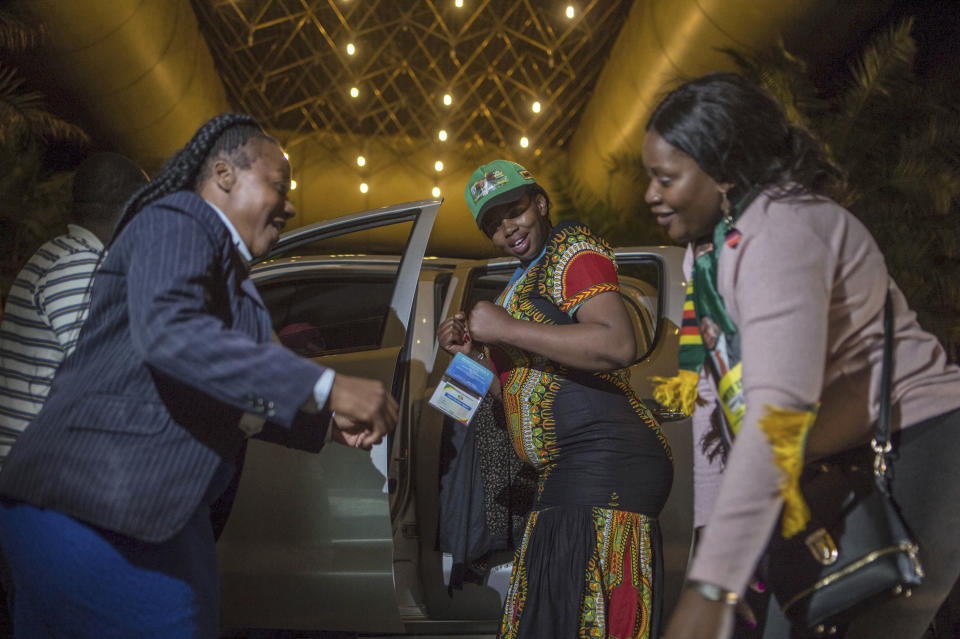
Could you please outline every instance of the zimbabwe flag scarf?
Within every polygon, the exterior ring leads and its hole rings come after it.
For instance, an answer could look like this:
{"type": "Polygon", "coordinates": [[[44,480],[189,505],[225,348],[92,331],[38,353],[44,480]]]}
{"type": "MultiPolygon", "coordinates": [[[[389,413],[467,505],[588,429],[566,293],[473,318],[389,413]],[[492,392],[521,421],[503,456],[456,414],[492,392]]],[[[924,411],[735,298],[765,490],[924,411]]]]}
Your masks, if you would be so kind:
{"type": "Polygon", "coordinates": [[[739,243],[741,235],[734,225],[741,214],[760,192],[760,187],[755,187],[731,207],[730,215],[723,217],[715,227],[711,240],[695,246],[693,272],[688,282],[680,334],[678,376],[670,378],[655,377],[651,379],[656,385],[654,399],[670,410],[678,410],[687,415],[692,415],[697,394],[696,386],[700,370],[705,362],[710,366],[717,382],[718,395],[725,419],[724,439],[728,446],[740,426],[745,408],[742,385],[742,367],[740,361],[740,337],[735,324],[726,312],[723,300],[717,289],[717,267],[720,253],[725,245],[732,248],[739,243]]]}
{"type": "MultiPolygon", "coordinates": [[[[669,378],[651,377],[655,385],[654,399],[668,409],[692,415],[697,397],[697,384],[701,367],[707,362],[717,384],[717,394],[724,418],[722,430],[723,441],[728,450],[741,426],[746,407],[743,394],[740,336],[735,324],[726,312],[724,302],[717,288],[717,267],[721,250],[736,248],[742,236],[735,223],[746,208],[763,189],[756,185],[731,208],[730,212],[715,226],[711,240],[694,247],[694,267],[687,288],[680,333],[678,376],[669,378]]],[[[803,447],[807,431],[816,417],[816,407],[809,411],[796,411],[769,406],[759,424],[773,446],[775,463],[785,472],[786,478],[780,488],[785,501],[782,523],[785,536],[789,537],[803,529],[810,515],[799,489],[799,478],[803,465],[803,447]]]]}

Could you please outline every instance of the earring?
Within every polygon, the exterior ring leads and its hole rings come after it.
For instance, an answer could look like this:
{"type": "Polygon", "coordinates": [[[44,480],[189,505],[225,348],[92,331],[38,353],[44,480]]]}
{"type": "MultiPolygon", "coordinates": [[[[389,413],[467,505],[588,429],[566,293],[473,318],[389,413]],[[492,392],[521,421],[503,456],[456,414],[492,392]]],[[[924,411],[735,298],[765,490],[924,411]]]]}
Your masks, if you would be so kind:
{"type": "Polygon", "coordinates": [[[731,214],[732,210],[732,206],[728,198],[726,190],[720,192],[722,196],[720,207],[723,216],[723,220],[726,224],[728,228],[733,226],[734,221],[731,214]]]}

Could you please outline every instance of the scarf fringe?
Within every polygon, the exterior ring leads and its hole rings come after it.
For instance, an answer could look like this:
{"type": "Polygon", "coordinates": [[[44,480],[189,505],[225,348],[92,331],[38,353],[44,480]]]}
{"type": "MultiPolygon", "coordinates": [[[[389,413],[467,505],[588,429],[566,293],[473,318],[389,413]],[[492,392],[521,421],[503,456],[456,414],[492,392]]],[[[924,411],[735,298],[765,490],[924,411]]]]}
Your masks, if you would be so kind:
{"type": "Polygon", "coordinates": [[[680,368],[678,376],[672,377],[649,377],[650,381],[656,385],[653,392],[654,398],[659,404],[672,411],[680,411],[689,416],[693,414],[694,408],[698,395],[697,387],[699,376],[697,372],[680,368]]]}
{"type": "Polygon", "coordinates": [[[800,479],[804,463],[804,451],[806,436],[816,417],[817,410],[807,411],[790,410],[766,405],[766,415],[759,420],[759,426],[766,435],[773,448],[774,462],[787,475],[779,487],[784,504],[781,520],[783,537],[789,539],[805,529],[810,519],[810,511],[800,488],[800,479]]]}

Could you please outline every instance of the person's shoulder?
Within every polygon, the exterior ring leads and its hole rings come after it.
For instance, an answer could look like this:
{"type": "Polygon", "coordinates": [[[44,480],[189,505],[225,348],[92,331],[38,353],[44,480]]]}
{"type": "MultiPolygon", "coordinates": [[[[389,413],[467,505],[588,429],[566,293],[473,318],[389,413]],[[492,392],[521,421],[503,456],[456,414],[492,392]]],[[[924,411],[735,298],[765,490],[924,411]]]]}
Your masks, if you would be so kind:
{"type": "Polygon", "coordinates": [[[169,223],[170,226],[181,224],[187,219],[194,221],[209,230],[214,232],[222,225],[216,212],[207,201],[193,191],[183,190],[166,195],[147,205],[130,221],[133,225],[139,217],[153,226],[158,225],[162,226],[169,223]]]}
{"type": "Polygon", "coordinates": [[[154,244],[172,241],[180,243],[184,237],[206,237],[211,247],[229,242],[229,233],[211,206],[197,194],[191,191],[178,191],[162,197],[148,204],[132,217],[116,241],[112,251],[125,246],[137,246],[142,247],[144,243],[154,244]]]}
{"type": "Polygon", "coordinates": [[[592,248],[606,253],[611,251],[609,244],[599,235],[594,232],[587,224],[575,219],[567,219],[559,222],[554,226],[551,238],[551,245],[557,250],[565,251],[574,248],[592,248]]]}
{"type": "Polygon", "coordinates": [[[792,234],[801,236],[811,234],[825,238],[852,225],[858,226],[859,222],[847,209],[828,197],[804,191],[784,192],[773,189],[767,189],[748,205],[735,226],[746,238],[770,235],[792,234]]]}
{"type": "Polygon", "coordinates": [[[74,261],[82,261],[92,259],[96,260],[103,251],[103,242],[92,231],[80,225],[71,223],[67,225],[67,232],[51,240],[49,244],[50,248],[59,252],[61,260],[74,261]]]}
{"type": "Polygon", "coordinates": [[[745,210],[734,226],[735,232],[727,236],[726,247],[720,258],[725,263],[738,263],[737,273],[759,276],[781,266],[792,268],[799,264],[819,264],[823,269],[830,270],[848,245],[865,240],[869,237],[863,226],[850,212],[830,198],[803,191],[788,193],[771,188],[759,195],[745,210]]]}
{"type": "Polygon", "coordinates": [[[176,211],[193,217],[204,218],[217,215],[209,204],[200,195],[193,191],[187,190],[180,190],[166,195],[158,199],[143,209],[158,208],[176,211]]]}
{"type": "Polygon", "coordinates": [[[44,242],[35,252],[24,265],[23,270],[27,273],[41,274],[66,257],[70,256],[75,250],[76,240],[68,233],[64,233],[44,242]]]}

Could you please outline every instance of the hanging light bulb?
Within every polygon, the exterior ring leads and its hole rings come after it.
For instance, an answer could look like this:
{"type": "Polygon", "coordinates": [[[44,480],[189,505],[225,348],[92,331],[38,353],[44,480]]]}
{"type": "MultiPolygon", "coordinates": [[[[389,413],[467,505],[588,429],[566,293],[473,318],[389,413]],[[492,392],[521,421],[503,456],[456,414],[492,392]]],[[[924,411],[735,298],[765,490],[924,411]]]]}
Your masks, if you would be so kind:
{"type": "Polygon", "coordinates": [[[464,7],[463,6],[463,0],[455,0],[454,5],[455,3],[455,7],[460,8],[464,7]]]}
{"type": "Polygon", "coordinates": [[[346,45],[346,53],[351,56],[355,55],[356,51],[356,47],[355,47],[354,43],[351,42],[346,45]]]}
{"type": "Polygon", "coordinates": [[[359,95],[359,90],[356,86],[350,88],[350,96],[353,98],[357,98],[359,95]]]}
{"type": "Polygon", "coordinates": [[[290,189],[291,191],[296,190],[297,186],[297,181],[293,179],[291,179],[290,182],[290,189]]]}
{"type": "Polygon", "coordinates": [[[436,160],[434,167],[436,172],[442,172],[444,167],[444,165],[442,161],[438,160],[437,162],[436,160]]]}
{"type": "Polygon", "coordinates": [[[453,99],[451,95],[452,94],[447,93],[445,94],[444,94],[442,99],[445,106],[450,106],[452,103],[453,99]]]}
{"type": "Polygon", "coordinates": [[[531,109],[533,113],[540,113],[541,111],[541,103],[538,101],[534,101],[531,106],[531,109]]]}
{"type": "Polygon", "coordinates": [[[569,4],[566,8],[565,14],[568,19],[573,19],[575,15],[575,10],[573,6],[569,4]]]}
{"type": "Polygon", "coordinates": [[[441,129],[438,133],[438,139],[442,142],[447,140],[447,134],[446,130],[441,129]]]}
{"type": "Polygon", "coordinates": [[[439,186],[435,185],[432,190],[432,195],[434,198],[438,198],[440,196],[441,192],[439,186]]]}
{"type": "Polygon", "coordinates": [[[356,159],[356,162],[359,167],[363,167],[366,163],[366,158],[362,155],[358,155],[356,159]]]}
{"type": "Polygon", "coordinates": [[[522,148],[526,148],[529,146],[529,142],[528,137],[524,136],[520,138],[520,144],[522,148]]]}
{"type": "Polygon", "coordinates": [[[361,183],[359,188],[360,188],[361,193],[367,193],[369,188],[366,182],[363,183],[361,183]]]}

